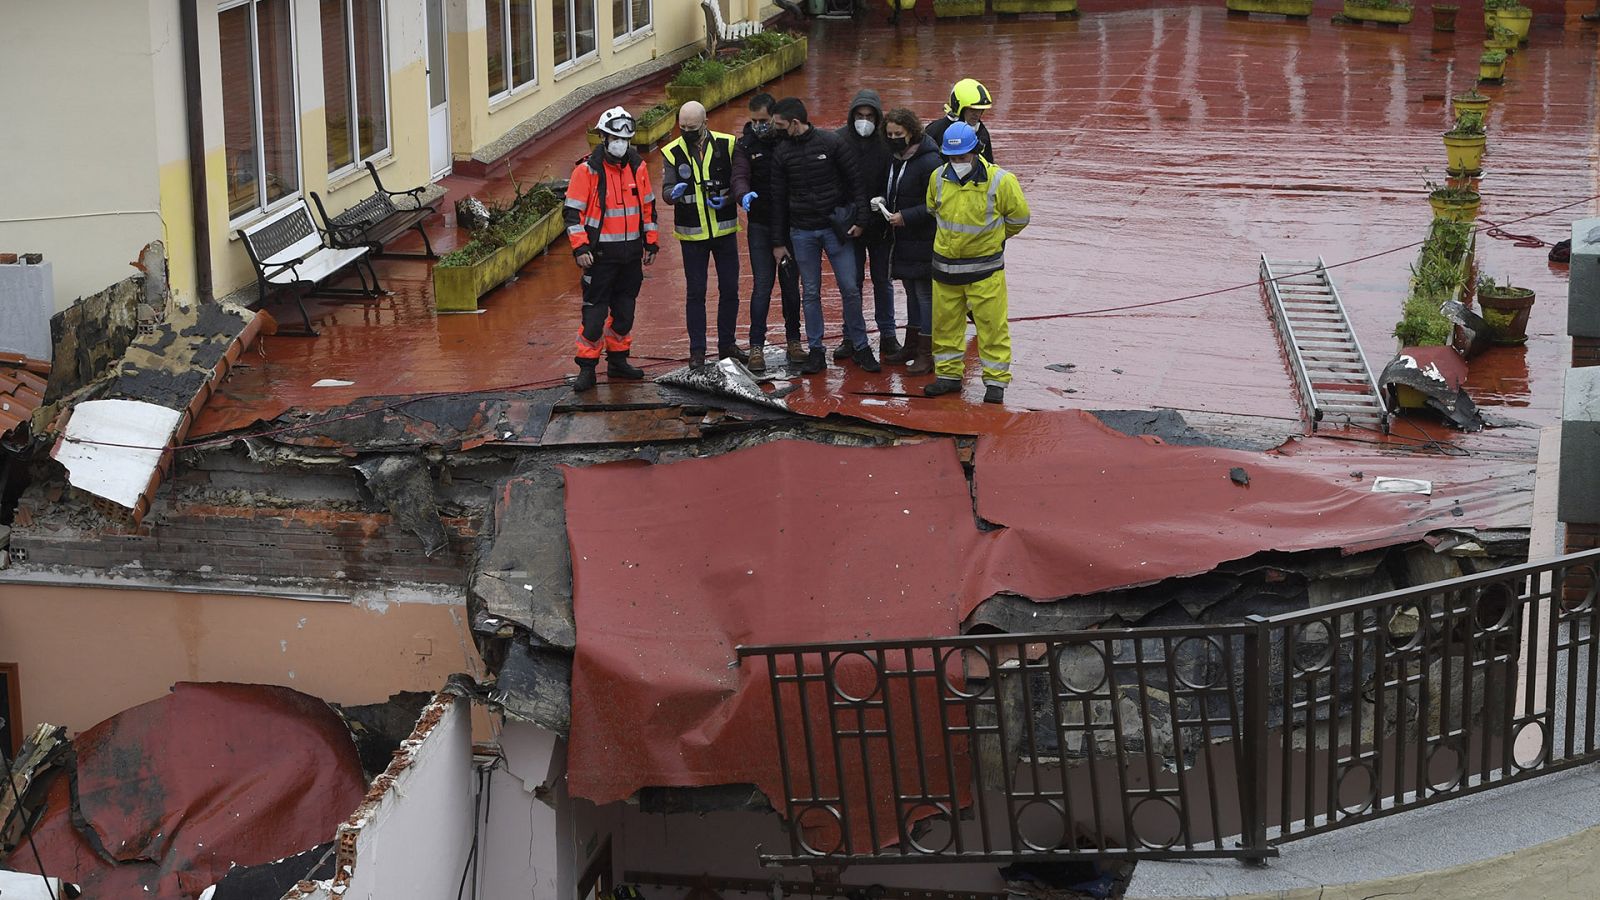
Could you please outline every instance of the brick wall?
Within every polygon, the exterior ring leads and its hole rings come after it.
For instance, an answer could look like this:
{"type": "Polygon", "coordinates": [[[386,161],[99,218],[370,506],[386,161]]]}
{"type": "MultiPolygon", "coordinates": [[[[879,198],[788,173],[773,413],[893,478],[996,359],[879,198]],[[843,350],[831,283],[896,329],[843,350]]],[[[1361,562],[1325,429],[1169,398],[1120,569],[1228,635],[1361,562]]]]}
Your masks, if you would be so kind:
{"type": "Polygon", "coordinates": [[[231,576],[262,578],[308,578],[349,582],[465,584],[479,527],[475,519],[445,518],[449,545],[432,558],[424,556],[419,538],[395,525],[387,513],[309,509],[282,510],[251,507],[188,505],[161,510],[142,525],[117,531],[52,528],[43,522],[13,532],[11,549],[24,551],[27,566],[78,566],[127,574],[133,571],[165,570],[188,573],[195,580],[231,576]]]}
{"type": "Polygon", "coordinates": [[[1573,336],[1572,368],[1578,368],[1600,365],[1600,338],[1573,336]]]}

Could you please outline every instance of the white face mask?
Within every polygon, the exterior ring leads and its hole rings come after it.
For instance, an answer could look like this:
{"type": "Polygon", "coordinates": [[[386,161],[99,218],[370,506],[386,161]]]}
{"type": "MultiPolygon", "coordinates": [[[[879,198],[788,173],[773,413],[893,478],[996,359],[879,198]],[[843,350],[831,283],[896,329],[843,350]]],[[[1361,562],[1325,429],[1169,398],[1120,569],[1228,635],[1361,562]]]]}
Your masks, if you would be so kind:
{"type": "Polygon", "coordinates": [[[973,168],[973,163],[969,162],[952,162],[950,165],[957,178],[964,179],[969,175],[973,168]]]}
{"type": "Polygon", "coordinates": [[[872,135],[875,129],[875,123],[869,119],[860,119],[855,121],[854,126],[856,133],[862,137],[868,137],[872,135]]]}
{"type": "Polygon", "coordinates": [[[629,145],[629,141],[621,138],[614,138],[607,141],[607,151],[610,156],[617,158],[621,158],[626,155],[629,145]]]}

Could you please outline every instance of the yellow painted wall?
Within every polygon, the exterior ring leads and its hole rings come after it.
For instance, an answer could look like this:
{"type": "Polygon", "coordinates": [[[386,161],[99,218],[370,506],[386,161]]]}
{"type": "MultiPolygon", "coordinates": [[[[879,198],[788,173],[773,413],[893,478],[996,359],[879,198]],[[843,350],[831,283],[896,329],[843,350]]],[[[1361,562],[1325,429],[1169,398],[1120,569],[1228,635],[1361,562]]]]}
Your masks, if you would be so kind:
{"type": "Polygon", "coordinates": [[[464,606],[457,604],[389,603],[380,610],[339,602],[318,602],[266,597],[195,594],[93,587],[39,587],[0,584],[0,662],[17,663],[24,728],[45,720],[78,732],[122,710],[164,695],[176,681],[233,681],[284,685],[333,702],[352,704],[379,703],[397,691],[437,691],[451,673],[482,674],[482,664],[471,638],[464,606]]]}

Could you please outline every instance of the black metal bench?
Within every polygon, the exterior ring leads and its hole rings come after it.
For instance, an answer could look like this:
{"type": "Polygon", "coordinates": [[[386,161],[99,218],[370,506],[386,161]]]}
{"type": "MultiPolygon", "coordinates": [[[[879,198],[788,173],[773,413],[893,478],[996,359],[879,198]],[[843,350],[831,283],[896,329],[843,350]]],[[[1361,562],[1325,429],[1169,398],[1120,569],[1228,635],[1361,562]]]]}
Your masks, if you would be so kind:
{"type": "Polygon", "coordinates": [[[400,192],[386,190],[374,164],[370,161],[365,163],[374,183],[374,193],[337,215],[329,216],[320,197],[313,191],[311,196],[325,225],[331,247],[342,249],[366,247],[376,256],[437,259],[422,223],[437,212],[434,206],[422,203],[423,186],[400,192]],[[413,228],[421,235],[426,249],[424,253],[385,252],[384,244],[413,228]]]}
{"type": "Polygon", "coordinates": [[[370,298],[378,296],[383,291],[370,261],[371,247],[365,244],[353,247],[333,247],[315,227],[306,204],[302,199],[248,227],[239,229],[238,233],[257,272],[261,303],[265,304],[273,290],[288,290],[294,298],[302,315],[306,335],[316,335],[303,302],[304,297],[316,294],[370,298]],[[353,265],[362,285],[361,289],[323,287],[322,282],[353,265]],[[368,273],[372,281],[371,287],[366,286],[368,273]]]}

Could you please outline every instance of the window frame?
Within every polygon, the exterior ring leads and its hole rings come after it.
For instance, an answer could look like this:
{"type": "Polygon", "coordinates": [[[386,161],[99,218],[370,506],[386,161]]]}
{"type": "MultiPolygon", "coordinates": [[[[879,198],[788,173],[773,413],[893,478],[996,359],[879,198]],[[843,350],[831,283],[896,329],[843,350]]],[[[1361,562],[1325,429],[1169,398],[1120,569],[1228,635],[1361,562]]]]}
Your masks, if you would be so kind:
{"type": "Polygon", "coordinates": [[[528,12],[530,53],[529,58],[531,74],[528,80],[519,84],[515,81],[514,52],[511,5],[519,0],[485,0],[485,4],[494,3],[500,7],[503,39],[502,49],[505,61],[507,87],[504,91],[488,93],[487,100],[492,105],[539,86],[539,71],[537,13],[537,0],[528,0],[528,12]]]}
{"type": "MultiPolygon", "coordinates": [[[[230,229],[253,220],[264,217],[304,198],[305,178],[301,125],[302,106],[299,73],[299,54],[295,0],[284,0],[289,13],[290,79],[294,128],[293,140],[297,185],[294,190],[273,201],[266,201],[264,122],[261,97],[260,54],[257,7],[264,0],[217,0],[217,14],[239,7],[248,6],[251,44],[252,110],[256,142],[255,146],[257,173],[257,206],[228,218],[230,229]]],[[[219,45],[218,58],[220,63],[221,50],[219,45]]]]}
{"type": "MultiPolygon", "coordinates": [[[[338,0],[344,6],[346,30],[345,42],[345,56],[350,86],[349,111],[350,145],[356,149],[352,161],[328,172],[329,182],[360,171],[368,161],[378,162],[393,153],[392,109],[390,76],[391,72],[388,36],[387,0],[378,0],[381,44],[383,87],[382,105],[385,109],[385,145],[382,150],[363,156],[359,142],[359,112],[361,100],[356,71],[353,0],[338,0]]],[[[326,107],[327,98],[325,89],[324,102],[326,107]]]]}
{"type": "Polygon", "coordinates": [[[645,6],[648,11],[649,19],[643,26],[632,23],[632,3],[627,1],[626,6],[629,26],[633,26],[619,35],[615,33],[616,28],[613,22],[613,29],[612,44],[614,48],[628,44],[643,38],[653,33],[654,27],[654,0],[645,0],[645,6]]]}
{"type": "Polygon", "coordinates": [[[568,28],[566,29],[568,60],[554,67],[553,72],[557,78],[572,70],[588,64],[598,58],[599,50],[599,37],[598,0],[552,0],[553,3],[564,3],[566,7],[568,28]],[[577,3],[590,3],[592,10],[592,18],[595,24],[595,47],[581,56],[576,54],[577,32],[572,26],[576,19],[576,9],[577,3]]]}

